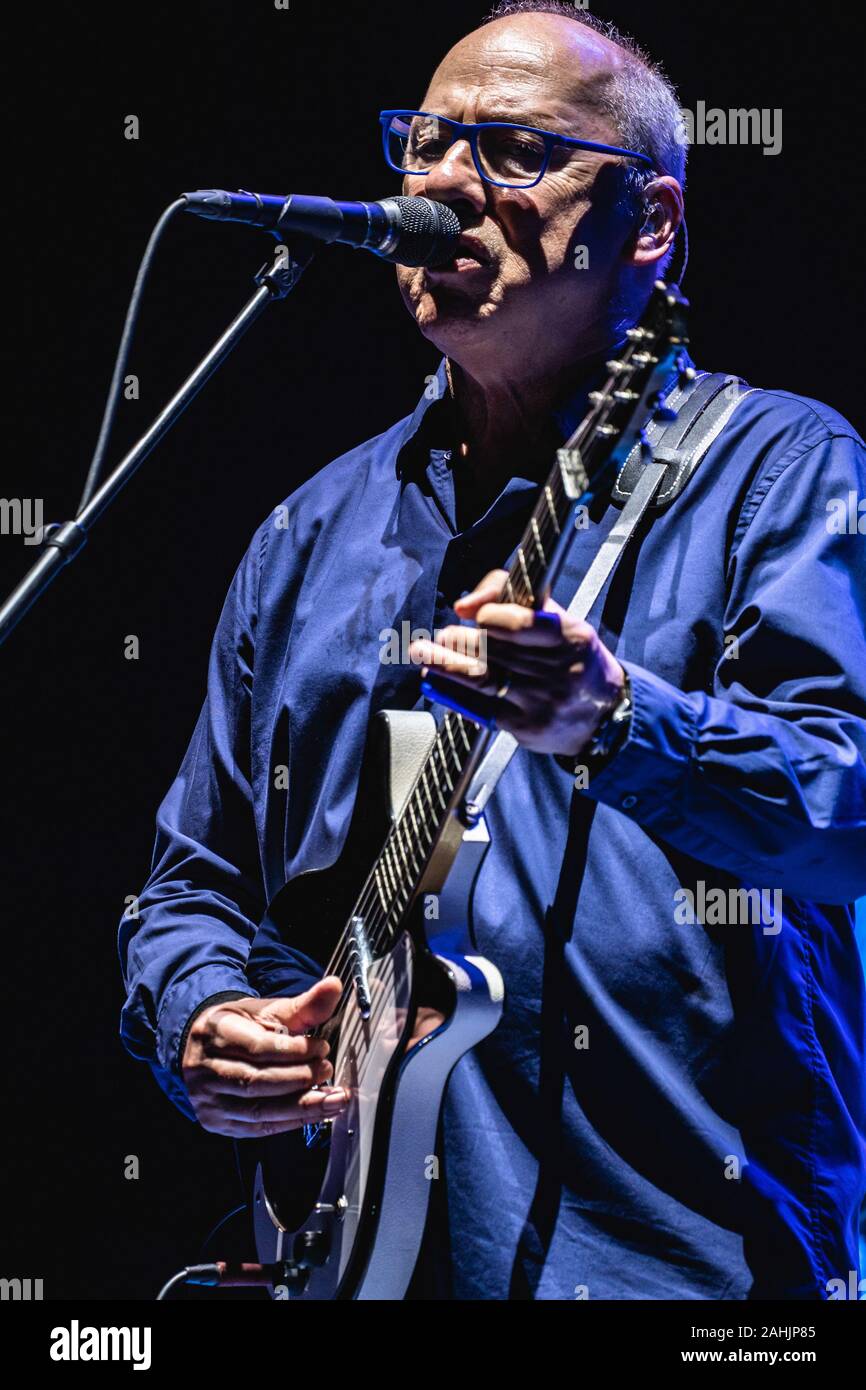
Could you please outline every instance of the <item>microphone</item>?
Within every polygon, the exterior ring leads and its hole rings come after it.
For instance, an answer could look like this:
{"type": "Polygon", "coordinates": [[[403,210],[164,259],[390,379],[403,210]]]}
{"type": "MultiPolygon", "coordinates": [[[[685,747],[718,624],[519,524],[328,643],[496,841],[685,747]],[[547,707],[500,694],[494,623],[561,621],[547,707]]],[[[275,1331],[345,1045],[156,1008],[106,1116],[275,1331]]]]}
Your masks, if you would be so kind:
{"type": "Polygon", "coordinates": [[[209,189],[182,194],[187,204],[185,211],[213,220],[241,222],[280,234],[294,231],[329,243],[335,241],[371,251],[384,260],[407,266],[433,266],[445,264],[453,258],[462,227],[457,215],[446,205],[423,197],[394,196],[375,202],[338,202],[328,198],[302,195],[277,196],[209,189]]]}

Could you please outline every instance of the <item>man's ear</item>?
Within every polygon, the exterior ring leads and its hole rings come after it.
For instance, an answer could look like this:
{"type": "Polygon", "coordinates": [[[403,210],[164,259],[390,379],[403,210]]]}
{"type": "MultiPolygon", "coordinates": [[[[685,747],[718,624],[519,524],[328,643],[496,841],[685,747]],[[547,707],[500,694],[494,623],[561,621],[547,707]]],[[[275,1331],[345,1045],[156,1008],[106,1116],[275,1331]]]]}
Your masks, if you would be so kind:
{"type": "Polygon", "coordinates": [[[643,192],[643,206],[632,254],[633,263],[637,266],[650,265],[664,258],[672,248],[678,229],[683,218],[684,207],[682,190],[677,180],[670,176],[662,176],[649,182],[643,192]]]}

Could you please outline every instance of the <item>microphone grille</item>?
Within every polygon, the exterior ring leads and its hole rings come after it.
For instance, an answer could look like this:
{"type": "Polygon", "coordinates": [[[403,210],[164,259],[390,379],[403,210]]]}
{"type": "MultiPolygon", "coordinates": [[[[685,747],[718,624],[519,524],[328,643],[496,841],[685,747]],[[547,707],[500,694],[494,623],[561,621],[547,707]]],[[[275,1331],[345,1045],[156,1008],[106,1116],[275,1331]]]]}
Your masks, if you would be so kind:
{"type": "Polygon", "coordinates": [[[394,251],[383,256],[382,259],[408,266],[434,266],[443,264],[452,259],[457,241],[463,229],[456,214],[447,205],[422,197],[395,196],[386,201],[398,207],[400,215],[400,228],[398,244],[394,251]]]}

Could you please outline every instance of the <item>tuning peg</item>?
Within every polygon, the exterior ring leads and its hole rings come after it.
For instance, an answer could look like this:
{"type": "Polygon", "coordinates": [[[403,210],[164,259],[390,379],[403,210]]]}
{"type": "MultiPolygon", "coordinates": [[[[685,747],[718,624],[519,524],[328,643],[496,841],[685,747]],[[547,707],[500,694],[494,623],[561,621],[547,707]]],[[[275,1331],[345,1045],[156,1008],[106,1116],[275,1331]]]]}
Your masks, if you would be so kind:
{"type": "MultiPolygon", "coordinates": [[[[589,401],[592,405],[597,407],[608,403],[612,398],[606,393],[602,391],[592,391],[589,396],[589,401]]],[[[613,398],[616,399],[616,393],[613,398]]]]}
{"type": "Polygon", "coordinates": [[[609,373],[613,375],[621,375],[629,369],[628,364],[618,360],[611,360],[606,363],[606,368],[609,373]]]}
{"type": "Polygon", "coordinates": [[[613,392],[612,398],[615,402],[625,404],[630,404],[639,400],[639,393],[628,390],[620,390],[613,392]]]}
{"type": "Polygon", "coordinates": [[[697,373],[695,367],[686,367],[680,369],[679,376],[679,384],[681,387],[692,382],[696,379],[697,373]]]}

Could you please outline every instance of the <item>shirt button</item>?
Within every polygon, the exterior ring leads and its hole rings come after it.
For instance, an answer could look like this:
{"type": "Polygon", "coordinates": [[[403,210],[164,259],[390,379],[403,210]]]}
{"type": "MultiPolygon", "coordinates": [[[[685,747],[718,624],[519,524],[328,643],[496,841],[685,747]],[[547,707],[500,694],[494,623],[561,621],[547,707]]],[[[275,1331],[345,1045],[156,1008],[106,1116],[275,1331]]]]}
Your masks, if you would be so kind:
{"type": "Polygon", "coordinates": [[[638,803],[638,797],[630,794],[622,799],[621,804],[622,809],[627,810],[632,810],[638,803]]]}

